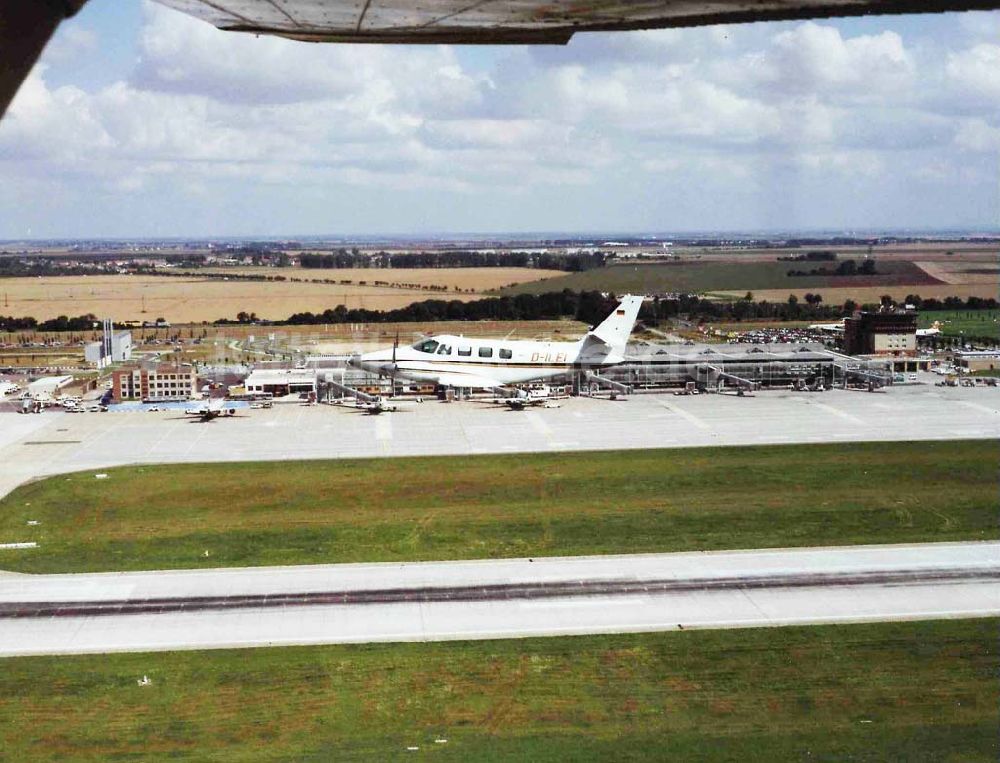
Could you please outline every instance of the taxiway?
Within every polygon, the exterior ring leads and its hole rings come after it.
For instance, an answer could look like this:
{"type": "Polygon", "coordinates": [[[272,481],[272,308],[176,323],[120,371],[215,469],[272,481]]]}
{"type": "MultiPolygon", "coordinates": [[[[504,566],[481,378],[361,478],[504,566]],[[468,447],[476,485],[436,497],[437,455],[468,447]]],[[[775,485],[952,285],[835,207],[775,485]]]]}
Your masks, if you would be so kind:
{"type": "Polygon", "coordinates": [[[284,404],[204,424],[176,412],[0,414],[0,497],[30,479],[65,472],[105,468],[126,464],[407,456],[859,441],[979,439],[996,441],[1000,436],[1000,388],[945,388],[917,385],[896,387],[882,393],[834,390],[822,393],[767,391],[754,396],[639,394],[620,400],[569,398],[558,408],[514,412],[477,402],[442,403],[434,400],[375,417],[343,407],[284,404]]]}

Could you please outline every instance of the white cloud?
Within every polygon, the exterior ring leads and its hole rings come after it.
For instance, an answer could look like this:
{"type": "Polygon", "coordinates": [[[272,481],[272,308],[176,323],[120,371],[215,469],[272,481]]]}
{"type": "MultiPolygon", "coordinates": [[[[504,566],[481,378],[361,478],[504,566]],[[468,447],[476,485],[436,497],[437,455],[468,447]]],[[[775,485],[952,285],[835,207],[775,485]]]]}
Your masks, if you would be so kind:
{"type": "Polygon", "coordinates": [[[1000,44],[990,44],[982,43],[963,51],[949,54],[945,70],[951,84],[973,97],[985,99],[984,107],[992,107],[995,111],[1000,110],[1000,44]]]}
{"type": "Polygon", "coordinates": [[[989,126],[984,119],[969,119],[961,122],[955,135],[955,145],[961,149],[973,152],[985,152],[1000,153],[1000,127],[989,126]]]}
{"type": "MultiPolygon", "coordinates": [[[[50,184],[53,204],[80,198],[67,187],[91,189],[103,199],[164,199],[163,226],[194,200],[229,215],[250,196],[273,218],[302,219],[291,198],[338,199],[344,219],[373,220],[369,193],[383,194],[382,230],[401,230],[408,223],[439,230],[469,227],[462,219],[483,220],[486,209],[510,225],[502,206],[536,197],[554,200],[545,212],[542,204],[516,207],[526,228],[551,229],[582,220],[593,227],[698,227],[753,222],[751,217],[726,218],[726,209],[752,212],[797,209],[804,220],[880,208],[885,197],[918,192],[898,185],[901,177],[919,177],[923,194],[933,193],[932,175],[948,202],[924,205],[942,212],[963,202],[954,185],[972,182],[963,192],[996,195],[996,184],[961,169],[970,152],[998,151],[1000,46],[961,36],[933,50],[894,31],[851,35],[849,24],[813,23],[724,27],[581,37],[565,49],[510,49],[483,68],[450,47],[318,46],[223,32],[156,5],[147,3],[138,64],[112,84],[91,89],[49,84],[44,63],[32,73],[0,128],[0,165],[7,176],[36,191],[50,184]],[[843,195],[831,206],[831,187],[843,195]],[[392,199],[407,198],[413,212],[392,199]]],[[[313,229],[327,231],[328,217],[313,213],[313,229]]],[[[0,196],[0,221],[16,207],[0,196]]],[[[86,34],[67,39],[66,46],[88,45],[86,34]]],[[[224,218],[216,232],[231,231],[224,218]]]]}

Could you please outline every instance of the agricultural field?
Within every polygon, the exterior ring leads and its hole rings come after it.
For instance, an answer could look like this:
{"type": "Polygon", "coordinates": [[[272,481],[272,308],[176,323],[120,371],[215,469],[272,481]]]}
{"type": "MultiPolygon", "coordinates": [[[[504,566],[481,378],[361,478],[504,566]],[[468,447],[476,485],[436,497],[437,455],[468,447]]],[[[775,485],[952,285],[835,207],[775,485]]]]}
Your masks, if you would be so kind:
{"type": "Polygon", "coordinates": [[[1000,339],[1000,310],[959,310],[955,311],[928,311],[919,313],[919,326],[923,328],[930,327],[936,324],[945,335],[952,336],[962,335],[971,337],[975,336],[982,337],[988,336],[1000,339]]]}
{"type": "Polygon", "coordinates": [[[999,537],[995,444],[981,441],[810,445],[425,458],[135,466],[108,469],[109,478],[97,481],[90,473],[59,476],[26,484],[0,500],[0,534],[40,544],[29,553],[0,551],[0,569],[24,572],[68,572],[321,563],[462,559],[988,539],[999,537]]]}
{"type": "Polygon", "coordinates": [[[149,758],[180,760],[387,760],[422,756],[444,761],[717,760],[997,761],[1000,718],[996,619],[986,619],[439,643],[417,643],[139,654],[6,658],[0,680],[0,737],[10,760],[111,760],[149,758]],[[136,685],[145,674],[152,684],[136,685]]]}
{"type": "MultiPolygon", "coordinates": [[[[119,275],[115,276],[61,276],[33,278],[8,278],[0,280],[4,315],[31,316],[39,320],[51,319],[60,315],[75,316],[90,313],[118,320],[151,321],[161,317],[172,323],[209,322],[222,318],[234,319],[239,312],[255,313],[262,319],[281,320],[296,312],[319,312],[342,304],[348,307],[385,310],[403,307],[417,301],[435,298],[470,300],[482,298],[478,291],[430,291],[427,284],[404,288],[355,283],[321,283],[314,281],[227,281],[214,278],[119,275]]],[[[463,289],[480,289],[513,282],[520,278],[539,278],[550,272],[530,269],[437,269],[422,271],[424,279],[452,289],[461,284],[463,289]]],[[[335,280],[349,280],[348,271],[315,271],[335,280]]],[[[358,280],[375,280],[371,275],[382,271],[351,271],[358,280]]],[[[393,271],[395,278],[407,271],[393,271]]]]}
{"type": "Polygon", "coordinates": [[[563,289],[611,291],[618,294],[625,293],[649,294],[671,292],[704,293],[730,290],[740,298],[749,290],[760,300],[760,290],[782,290],[782,301],[792,292],[825,290],[838,287],[856,289],[879,287],[884,294],[887,287],[904,285],[911,290],[940,283],[915,263],[903,260],[878,261],[878,276],[788,276],[790,270],[809,270],[820,267],[835,268],[838,263],[776,262],[772,254],[772,261],[727,262],[688,260],[658,263],[619,264],[503,289],[503,293],[541,293],[563,289]]]}
{"type": "MultiPolygon", "coordinates": [[[[971,283],[961,284],[874,286],[838,286],[833,288],[823,287],[818,288],[764,289],[752,291],[756,300],[767,300],[773,302],[785,302],[792,293],[802,302],[807,292],[817,293],[821,295],[825,304],[841,305],[849,299],[859,304],[878,304],[882,295],[888,295],[898,302],[902,302],[908,295],[914,294],[924,299],[933,298],[943,300],[949,297],[958,297],[965,299],[971,296],[1000,299],[1000,283],[971,283]]],[[[730,299],[742,297],[746,291],[734,290],[717,291],[713,295],[730,299]]]]}
{"type": "Polygon", "coordinates": [[[193,269],[161,269],[165,272],[175,273],[179,272],[194,276],[212,275],[219,276],[238,275],[279,276],[307,281],[318,281],[331,280],[339,283],[345,281],[353,284],[374,286],[376,281],[383,287],[399,288],[420,287],[444,287],[450,292],[485,292],[522,283],[565,275],[564,271],[514,267],[508,268],[410,268],[388,269],[362,268],[328,269],[303,268],[299,267],[279,268],[256,266],[233,266],[229,267],[209,267],[193,269]]]}

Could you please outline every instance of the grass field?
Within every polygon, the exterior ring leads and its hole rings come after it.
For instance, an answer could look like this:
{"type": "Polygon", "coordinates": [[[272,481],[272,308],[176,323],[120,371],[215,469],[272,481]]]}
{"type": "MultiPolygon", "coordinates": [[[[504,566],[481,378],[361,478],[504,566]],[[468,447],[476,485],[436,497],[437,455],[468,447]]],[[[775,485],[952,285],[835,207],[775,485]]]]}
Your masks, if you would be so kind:
{"type": "MultiPolygon", "coordinates": [[[[965,299],[971,296],[986,298],[998,298],[1000,294],[1000,283],[977,283],[969,284],[874,286],[862,286],[864,285],[811,288],[765,289],[752,291],[756,300],[767,300],[773,302],[785,302],[790,294],[794,294],[803,302],[806,292],[818,293],[822,296],[824,304],[841,305],[849,299],[859,304],[878,304],[882,295],[888,295],[898,302],[902,302],[908,295],[915,294],[924,299],[933,298],[942,300],[953,296],[965,299]]],[[[715,291],[716,296],[732,299],[742,297],[746,291],[734,290],[715,291]]]]}
{"type": "Polygon", "coordinates": [[[951,336],[963,335],[968,336],[988,336],[1000,338],[1000,310],[982,310],[974,311],[961,310],[957,311],[927,311],[919,313],[919,324],[921,328],[930,327],[937,321],[943,334],[951,336]]]}
{"type": "Polygon", "coordinates": [[[904,284],[919,284],[928,285],[939,283],[915,263],[907,261],[887,261],[878,263],[879,275],[866,277],[788,276],[789,270],[807,270],[819,267],[834,268],[836,264],[765,261],[727,262],[683,260],[670,263],[623,264],[576,273],[539,282],[530,282],[506,289],[504,293],[539,293],[564,289],[610,291],[618,293],[708,292],[722,290],[740,290],[739,297],[747,292],[770,289],[812,290],[842,286],[847,287],[886,286],[904,284]]]}
{"type": "Polygon", "coordinates": [[[997,761],[1000,687],[996,680],[998,620],[953,621],[466,642],[6,659],[0,677],[0,735],[6,760],[384,760],[429,758],[466,761],[669,760],[760,761],[997,761]],[[143,674],[153,680],[150,686],[136,686],[143,674]]]}
{"type": "Polygon", "coordinates": [[[996,484],[997,444],[980,441],[811,445],[518,455],[122,467],[108,471],[109,478],[95,481],[91,472],[60,476],[22,486],[0,501],[0,536],[39,542],[37,551],[0,551],[0,568],[26,572],[61,572],[406,560],[430,560],[982,539],[998,537],[998,496],[996,484]]]}
{"type": "MultiPolygon", "coordinates": [[[[478,293],[437,292],[424,289],[375,286],[372,282],[378,279],[402,281],[404,276],[416,280],[415,271],[315,271],[320,277],[338,280],[353,280],[351,284],[285,281],[277,282],[208,279],[195,277],[135,276],[62,276],[0,279],[0,288],[4,301],[3,314],[47,320],[61,315],[75,316],[90,313],[120,321],[128,320],[151,321],[161,316],[172,323],[211,321],[222,318],[234,319],[239,312],[255,313],[263,319],[281,320],[296,312],[319,312],[343,304],[349,308],[393,309],[426,299],[439,298],[468,300],[482,298],[478,293]]],[[[526,279],[542,278],[554,271],[515,268],[503,269],[436,269],[419,272],[422,285],[432,283],[453,288],[457,284],[481,290],[526,279]]],[[[270,274],[299,278],[303,271],[269,270],[270,274]]]]}

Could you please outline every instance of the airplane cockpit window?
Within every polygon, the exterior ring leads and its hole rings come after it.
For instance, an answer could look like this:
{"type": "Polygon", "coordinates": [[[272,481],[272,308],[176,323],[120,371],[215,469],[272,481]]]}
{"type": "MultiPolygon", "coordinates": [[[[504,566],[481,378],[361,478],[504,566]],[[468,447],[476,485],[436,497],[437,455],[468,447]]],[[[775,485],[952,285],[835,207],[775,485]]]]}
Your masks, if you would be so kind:
{"type": "Polygon", "coordinates": [[[421,341],[413,345],[413,349],[423,352],[429,353],[433,353],[437,350],[439,343],[431,338],[427,340],[421,341]]]}
{"type": "Polygon", "coordinates": [[[479,357],[485,358],[489,358],[493,356],[493,349],[490,347],[480,347],[478,353],[479,357]]]}
{"type": "Polygon", "coordinates": [[[508,349],[499,349],[499,357],[502,359],[512,359],[512,351],[508,349]]]}
{"type": "Polygon", "coordinates": [[[445,355],[449,355],[452,353],[452,349],[450,345],[441,344],[437,350],[437,354],[445,355]]]}
{"type": "Polygon", "coordinates": [[[457,354],[460,356],[471,356],[472,351],[471,347],[459,347],[457,354]]]}

